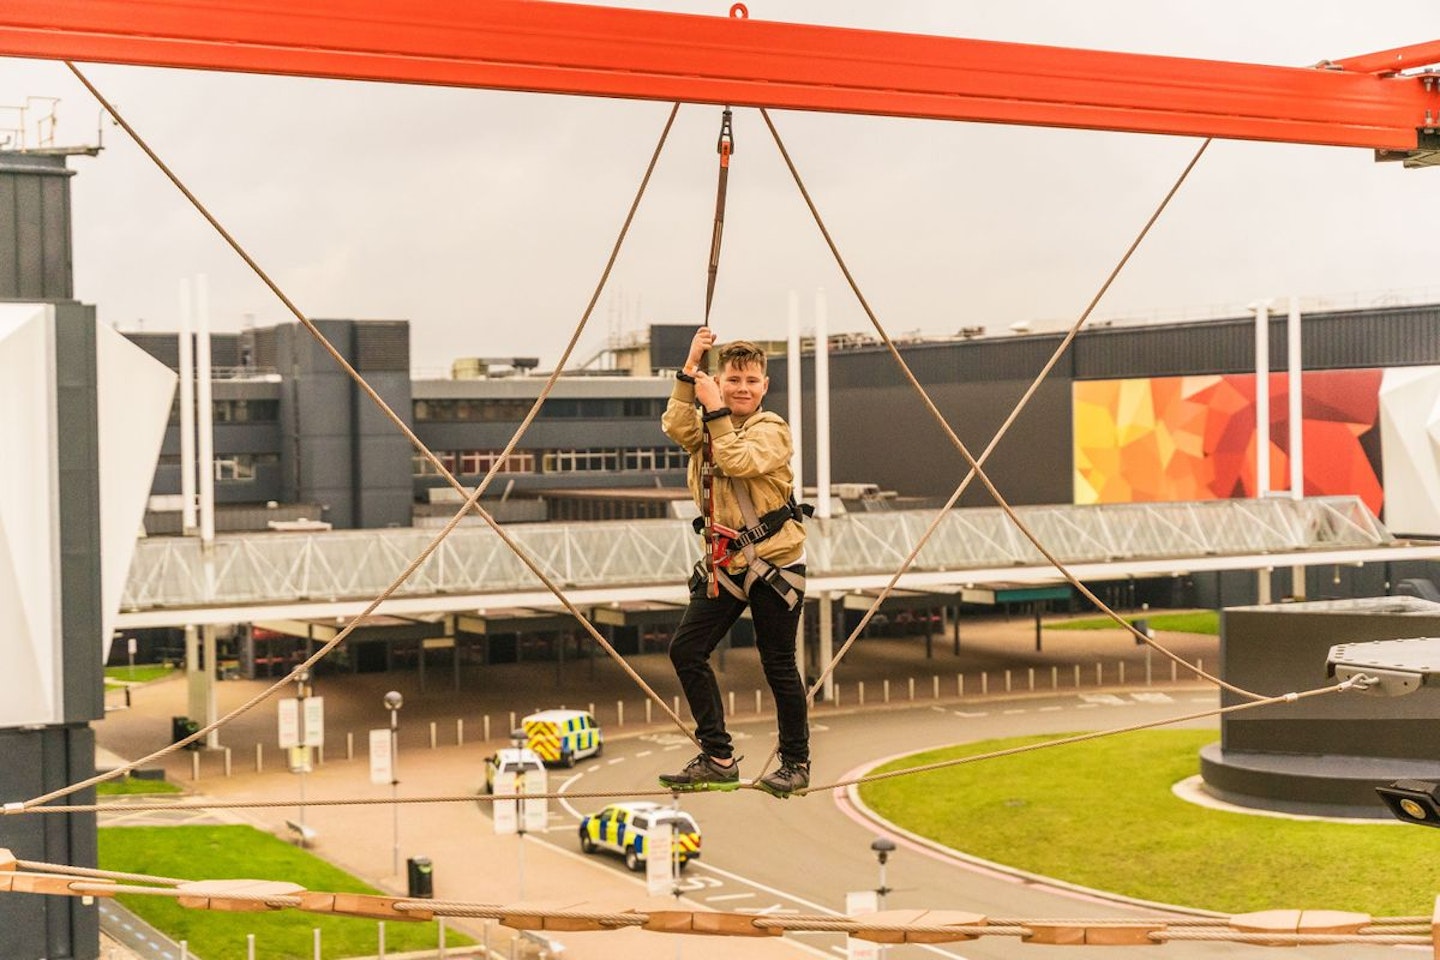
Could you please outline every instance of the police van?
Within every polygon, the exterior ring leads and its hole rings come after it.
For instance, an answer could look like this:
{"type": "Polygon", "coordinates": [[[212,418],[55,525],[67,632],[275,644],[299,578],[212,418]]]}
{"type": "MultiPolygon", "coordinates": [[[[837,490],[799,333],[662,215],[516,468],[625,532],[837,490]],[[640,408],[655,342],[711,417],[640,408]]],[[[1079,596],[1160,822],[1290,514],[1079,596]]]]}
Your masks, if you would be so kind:
{"type": "Polygon", "coordinates": [[[610,804],[597,813],[584,818],[579,827],[579,840],[582,851],[589,854],[604,850],[620,854],[629,870],[642,871],[650,854],[649,835],[653,827],[663,823],[672,824],[672,851],[682,869],[690,860],[700,858],[701,836],[698,825],[689,814],[653,802],[639,801],[610,804]]]}
{"type": "Polygon", "coordinates": [[[523,718],[521,728],[515,732],[515,738],[547,764],[571,767],[579,759],[591,756],[600,756],[603,751],[603,735],[590,712],[575,710],[553,709],[535,713],[523,718]]]}

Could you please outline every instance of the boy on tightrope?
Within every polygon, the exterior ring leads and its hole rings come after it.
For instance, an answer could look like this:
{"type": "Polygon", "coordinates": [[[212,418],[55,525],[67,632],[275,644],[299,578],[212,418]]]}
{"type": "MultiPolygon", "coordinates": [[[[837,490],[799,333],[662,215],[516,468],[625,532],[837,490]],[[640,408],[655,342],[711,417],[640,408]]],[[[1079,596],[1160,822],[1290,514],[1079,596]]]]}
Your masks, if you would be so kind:
{"type": "Polygon", "coordinates": [[[740,786],[738,765],[726,727],[720,691],[709,656],[749,604],[761,663],[776,704],[780,766],[754,785],[781,799],[809,785],[807,698],[795,659],[795,640],[804,597],[804,531],[801,512],[793,497],[792,444],[789,428],[781,417],[760,408],[769,386],[764,350],[749,341],[732,342],[719,350],[718,376],[712,377],[699,366],[717,338],[703,325],[697,332],[662,419],[662,430],[690,454],[688,481],[703,518],[712,523],[715,586],[708,584],[712,564],[703,558],[691,580],[688,607],[670,645],[670,656],[696,724],[696,737],[704,750],[679,772],[658,777],[663,786],[676,791],[733,790],[740,786]],[[709,435],[712,492],[705,496],[706,431],[709,435]],[[705,519],[706,499],[713,501],[713,516],[705,519]]]}

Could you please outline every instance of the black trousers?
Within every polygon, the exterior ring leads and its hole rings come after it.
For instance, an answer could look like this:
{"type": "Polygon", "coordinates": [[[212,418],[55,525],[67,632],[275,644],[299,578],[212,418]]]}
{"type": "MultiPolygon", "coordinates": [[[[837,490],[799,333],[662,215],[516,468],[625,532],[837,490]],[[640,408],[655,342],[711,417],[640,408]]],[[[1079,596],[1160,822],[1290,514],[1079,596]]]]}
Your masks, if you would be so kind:
{"type": "MultiPolygon", "coordinates": [[[[696,736],[707,754],[720,760],[732,757],[732,739],[726,730],[721,692],[709,660],[712,653],[747,605],[722,587],[717,598],[707,598],[704,579],[696,576],[691,580],[688,606],[668,651],[696,724],[696,736]]],[[[806,691],[795,660],[796,633],[803,603],[797,603],[792,611],[769,585],[756,581],[749,598],[761,665],[777,706],[779,750],[782,759],[806,763],[809,759],[806,691]]],[[[803,575],[803,564],[788,568],[803,575]]]]}

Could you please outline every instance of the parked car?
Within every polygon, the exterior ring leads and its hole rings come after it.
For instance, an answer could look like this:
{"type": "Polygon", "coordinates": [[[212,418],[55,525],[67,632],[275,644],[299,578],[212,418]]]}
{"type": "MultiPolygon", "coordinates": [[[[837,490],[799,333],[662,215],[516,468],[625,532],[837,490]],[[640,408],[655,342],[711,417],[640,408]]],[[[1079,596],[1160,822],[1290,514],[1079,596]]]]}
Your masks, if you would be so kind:
{"type": "Polygon", "coordinates": [[[621,854],[628,869],[642,871],[650,852],[648,837],[653,826],[667,822],[673,825],[672,850],[682,870],[690,860],[700,858],[701,834],[696,822],[689,814],[653,802],[638,801],[611,804],[582,820],[579,827],[579,840],[582,851],[588,854],[601,850],[621,854]]]}
{"type": "Polygon", "coordinates": [[[532,750],[521,748],[504,748],[485,759],[484,792],[491,795],[494,791],[494,785],[499,774],[510,772],[514,773],[544,771],[543,761],[532,750]]]}
{"type": "Polygon", "coordinates": [[[593,716],[588,712],[579,710],[554,709],[537,712],[523,718],[521,728],[515,732],[515,738],[548,765],[573,766],[578,759],[601,755],[603,751],[603,735],[593,716]]]}

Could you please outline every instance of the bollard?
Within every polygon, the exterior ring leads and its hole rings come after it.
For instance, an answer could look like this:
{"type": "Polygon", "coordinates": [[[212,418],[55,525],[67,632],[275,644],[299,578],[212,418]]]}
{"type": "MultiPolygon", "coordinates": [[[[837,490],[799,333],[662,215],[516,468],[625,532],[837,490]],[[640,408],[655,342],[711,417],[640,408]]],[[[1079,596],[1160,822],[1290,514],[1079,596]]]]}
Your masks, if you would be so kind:
{"type": "Polygon", "coordinates": [[[1095,665],[1096,683],[1097,686],[1103,686],[1103,666],[1101,662],[1097,661],[1095,665]]]}
{"type": "Polygon", "coordinates": [[[193,782],[200,780],[200,754],[197,752],[191,752],[191,773],[193,782]]]}
{"type": "Polygon", "coordinates": [[[227,779],[232,776],[232,752],[230,747],[223,747],[223,761],[224,775],[227,779]]]}
{"type": "Polygon", "coordinates": [[[255,744],[255,773],[263,772],[263,744],[258,742],[255,744]]]}
{"type": "Polygon", "coordinates": [[[837,709],[840,705],[841,693],[841,686],[838,682],[833,685],[833,703],[837,709]]]}
{"type": "Polygon", "coordinates": [[[624,727],[624,704],[623,700],[617,700],[616,704],[617,708],[617,726],[624,727]]]}
{"type": "Polygon", "coordinates": [[[1074,674],[1075,686],[1078,690],[1081,684],[1081,666],[1078,664],[1074,664],[1074,674]]]}
{"type": "Polygon", "coordinates": [[[736,714],[736,707],[735,692],[731,690],[727,692],[728,710],[728,714],[732,716],[736,714]]]}
{"type": "Polygon", "coordinates": [[[1197,658],[1196,665],[1197,669],[1197,673],[1204,673],[1203,662],[1203,658],[1197,658]]]}
{"type": "Polygon", "coordinates": [[[1176,661],[1172,659],[1170,662],[1170,678],[1172,684],[1177,682],[1178,678],[1178,665],[1176,661]]]}
{"type": "Polygon", "coordinates": [[[516,715],[514,711],[509,712],[509,726],[507,732],[507,736],[509,731],[514,731],[516,727],[516,715]]]}
{"type": "Polygon", "coordinates": [[[1122,687],[1125,683],[1125,661],[1121,659],[1118,663],[1118,684],[1122,687]]]}
{"type": "Polygon", "coordinates": [[[464,722],[463,718],[456,718],[456,746],[463,746],[464,742],[464,722]]]}
{"type": "Polygon", "coordinates": [[[644,701],[645,705],[645,721],[647,725],[652,724],[652,717],[653,701],[648,698],[644,701]]]}
{"type": "Polygon", "coordinates": [[[759,715],[762,711],[762,693],[758,688],[754,691],[755,709],[755,713],[759,715]]]}
{"type": "Polygon", "coordinates": [[[864,682],[859,680],[857,683],[858,691],[858,705],[863,707],[865,701],[864,682]]]}
{"type": "Polygon", "coordinates": [[[963,699],[965,691],[965,677],[963,673],[957,673],[957,699],[963,699]]]}
{"type": "Polygon", "coordinates": [[[188,940],[182,939],[179,943],[180,954],[179,955],[179,960],[189,960],[188,940]]]}
{"type": "Polygon", "coordinates": [[[1031,666],[1028,670],[1028,688],[1032,693],[1035,689],[1035,669],[1031,666]]]}
{"type": "Polygon", "coordinates": [[[316,746],[315,751],[317,766],[322,766],[325,760],[324,753],[324,744],[316,746]]]}
{"type": "Polygon", "coordinates": [[[984,696],[988,695],[988,672],[984,671],[980,674],[981,686],[981,695],[984,696]]]}
{"type": "Polygon", "coordinates": [[[1052,665],[1051,670],[1052,690],[1058,690],[1058,666],[1052,665]]]}
{"type": "Polygon", "coordinates": [[[672,708],[677,717],[680,715],[680,699],[678,695],[672,696],[672,708]]]}
{"type": "Polygon", "coordinates": [[[482,716],[482,739],[487,742],[491,739],[491,723],[489,715],[487,714],[482,716]]]}
{"type": "Polygon", "coordinates": [[[915,681],[913,677],[908,679],[908,696],[909,700],[914,701],[915,699],[915,681]]]}
{"type": "Polygon", "coordinates": [[[936,675],[932,675],[932,698],[938,700],[940,697],[940,678],[936,675]]]}
{"type": "Polygon", "coordinates": [[[346,738],[346,757],[347,761],[353,761],[354,757],[354,738],[353,731],[347,731],[346,738]]]}
{"type": "Polygon", "coordinates": [[[1004,677],[1005,691],[1008,693],[1012,691],[1012,672],[1009,668],[1004,671],[1004,677]]]}
{"type": "MultiPolygon", "coordinates": [[[[445,960],[447,955],[446,948],[446,918],[442,916],[438,918],[438,955],[441,960],[445,960]]],[[[321,960],[317,956],[316,960],[321,960]]]]}
{"type": "Polygon", "coordinates": [[[595,706],[594,702],[589,702],[587,705],[587,712],[594,716],[595,712],[595,706]]]}
{"type": "Polygon", "coordinates": [[[247,934],[246,938],[247,942],[247,956],[248,960],[255,960],[255,934],[247,934]]]}
{"type": "Polygon", "coordinates": [[[437,745],[437,725],[436,721],[429,721],[429,740],[431,750],[436,749],[437,745]]]}
{"type": "Polygon", "coordinates": [[[386,923],[383,919],[377,922],[377,960],[386,960],[386,942],[385,938],[386,930],[386,923]]]}
{"type": "Polygon", "coordinates": [[[321,932],[320,928],[313,928],[313,960],[322,960],[321,937],[321,932]]]}
{"type": "Polygon", "coordinates": [[[890,703],[890,683],[888,679],[882,681],[882,702],[886,704],[890,703]]]}

